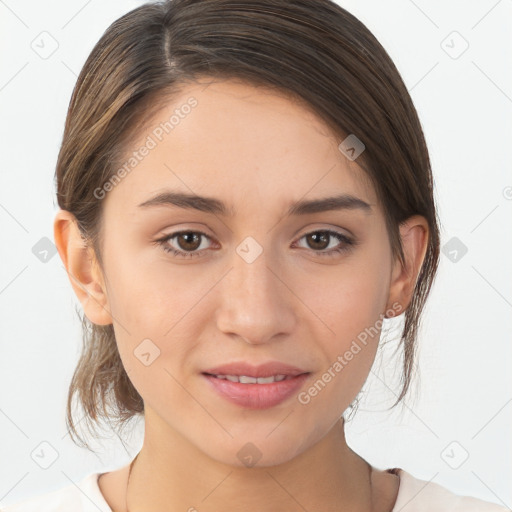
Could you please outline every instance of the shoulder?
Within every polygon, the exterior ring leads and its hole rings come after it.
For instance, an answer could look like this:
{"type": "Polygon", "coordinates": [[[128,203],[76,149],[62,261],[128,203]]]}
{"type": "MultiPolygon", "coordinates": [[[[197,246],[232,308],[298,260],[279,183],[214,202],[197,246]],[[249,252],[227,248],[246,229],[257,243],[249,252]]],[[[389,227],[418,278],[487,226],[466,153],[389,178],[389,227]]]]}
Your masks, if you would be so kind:
{"type": "Polygon", "coordinates": [[[112,512],[100,491],[98,484],[98,479],[99,473],[91,473],[85,477],[77,484],[72,484],[45,494],[38,495],[10,505],[4,506],[0,506],[0,512],[45,512],[68,512],[72,510],[74,512],[112,512]]]}
{"type": "Polygon", "coordinates": [[[427,481],[419,479],[400,468],[395,468],[389,471],[399,475],[400,479],[400,484],[396,502],[391,512],[425,512],[433,510],[440,512],[510,512],[510,510],[504,506],[489,502],[470,496],[462,496],[458,495],[441,485],[431,481],[427,481]]]}

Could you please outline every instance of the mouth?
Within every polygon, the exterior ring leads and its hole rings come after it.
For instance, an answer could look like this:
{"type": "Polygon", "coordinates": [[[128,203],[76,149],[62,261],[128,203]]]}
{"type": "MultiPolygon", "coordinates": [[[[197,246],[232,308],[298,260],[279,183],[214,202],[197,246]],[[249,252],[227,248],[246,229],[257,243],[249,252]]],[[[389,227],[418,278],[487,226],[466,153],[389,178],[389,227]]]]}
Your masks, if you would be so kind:
{"type": "Polygon", "coordinates": [[[267,377],[254,377],[243,375],[232,375],[216,374],[202,373],[205,375],[219,379],[227,380],[231,382],[235,382],[243,384],[268,384],[276,382],[280,382],[284,380],[289,380],[297,377],[293,375],[286,375],[282,374],[274,375],[267,377]]]}
{"type": "Polygon", "coordinates": [[[296,395],[309,377],[311,372],[277,362],[273,362],[257,367],[251,366],[245,363],[236,363],[215,368],[201,373],[216,394],[231,403],[249,409],[267,409],[275,406],[296,395]]]}
{"type": "MultiPolygon", "coordinates": [[[[301,368],[277,361],[271,361],[255,366],[244,361],[238,361],[207,369],[203,373],[215,376],[219,378],[242,378],[246,380],[246,383],[256,383],[247,379],[273,378],[277,381],[309,372],[301,368]]],[[[265,381],[260,382],[265,384],[265,381]]]]}

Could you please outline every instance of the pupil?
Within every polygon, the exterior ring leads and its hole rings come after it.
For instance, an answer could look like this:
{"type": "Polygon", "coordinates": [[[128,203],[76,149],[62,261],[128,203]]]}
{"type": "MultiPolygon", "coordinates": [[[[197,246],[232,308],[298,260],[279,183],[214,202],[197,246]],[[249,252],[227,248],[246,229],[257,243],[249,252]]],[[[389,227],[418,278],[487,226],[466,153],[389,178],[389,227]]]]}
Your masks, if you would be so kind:
{"type": "Polygon", "coordinates": [[[321,249],[325,249],[328,245],[328,241],[329,235],[325,232],[319,232],[320,234],[316,233],[308,236],[313,240],[313,248],[321,249]],[[319,240],[322,247],[314,247],[314,246],[319,240]]]}
{"type": "Polygon", "coordinates": [[[198,235],[194,233],[184,233],[180,235],[180,241],[179,245],[184,249],[188,249],[190,250],[197,249],[197,248],[200,244],[197,243],[199,239],[198,235]],[[194,238],[196,243],[190,242],[188,239],[189,237],[194,238]],[[185,244],[181,244],[181,240],[185,240],[185,244]],[[188,245],[188,244],[192,243],[192,246],[188,245]]]}

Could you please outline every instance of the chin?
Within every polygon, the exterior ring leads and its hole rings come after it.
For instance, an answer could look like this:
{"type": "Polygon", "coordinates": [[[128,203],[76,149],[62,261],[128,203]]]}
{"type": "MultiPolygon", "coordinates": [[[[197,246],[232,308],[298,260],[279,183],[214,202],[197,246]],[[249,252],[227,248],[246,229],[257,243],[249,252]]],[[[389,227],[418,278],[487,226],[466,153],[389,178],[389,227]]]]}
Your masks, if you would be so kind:
{"type": "Polygon", "coordinates": [[[203,450],[206,455],[223,464],[240,468],[262,468],[276,466],[285,464],[305,451],[312,443],[304,444],[304,435],[300,436],[300,439],[294,439],[282,431],[279,435],[276,431],[268,436],[268,432],[259,436],[257,436],[247,433],[243,436],[237,436],[225,443],[211,443],[203,450]],[[213,444],[216,448],[212,450],[213,444]]]}

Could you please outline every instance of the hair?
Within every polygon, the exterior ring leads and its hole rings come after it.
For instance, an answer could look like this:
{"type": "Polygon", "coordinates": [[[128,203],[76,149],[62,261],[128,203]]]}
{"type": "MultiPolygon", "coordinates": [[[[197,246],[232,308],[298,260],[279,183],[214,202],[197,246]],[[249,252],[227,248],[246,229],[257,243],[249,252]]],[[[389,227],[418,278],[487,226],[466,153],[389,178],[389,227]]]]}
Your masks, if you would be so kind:
{"type": "MultiPolygon", "coordinates": [[[[102,201],[93,193],[113,176],[126,151],[153,116],[187,84],[203,77],[214,80],[237,80],[283,93],[309,107],[340,138],[354,133],[366,146],[358,160],[382,205],[393,256],[404,263],[399,226],[414,214],[423,215],[429,224],[428,246],[405,316],[398,347],[403,347],[401,389],[392,408],[406,396],[413,375],[416,346],[421,314],[436,274],[439,258],[439,229],[430,161],[421,125],[410,95],[390,56],[363,23],[331,0],[175,0],[145,4],[132,10],[111,24],[94,47],[78,77],[69,105],[55,176],[59,207],[73,214],[82,237],[94,253],[102,269],[102,201]]],[[[74,442],[86,446],[76,428],[71,405],[76,394],[83,408],[88,426],[105,419],[121,428],[132,418],[144,412],[144,403],[125,372],[117,347],[113,325],[93,325],[84,315],[82,319],[83,337],[82,351],[69,386],[66,414],[66,422],[74,442]]]]}

